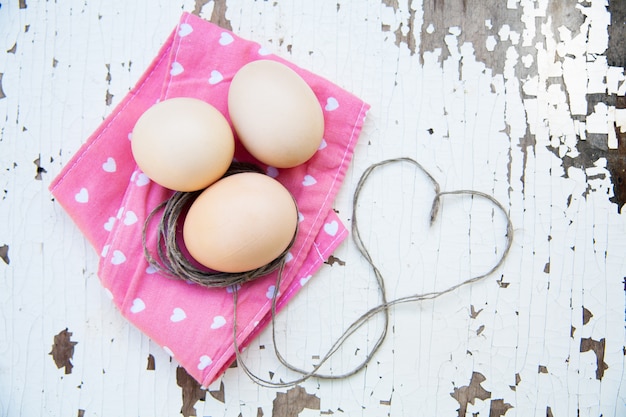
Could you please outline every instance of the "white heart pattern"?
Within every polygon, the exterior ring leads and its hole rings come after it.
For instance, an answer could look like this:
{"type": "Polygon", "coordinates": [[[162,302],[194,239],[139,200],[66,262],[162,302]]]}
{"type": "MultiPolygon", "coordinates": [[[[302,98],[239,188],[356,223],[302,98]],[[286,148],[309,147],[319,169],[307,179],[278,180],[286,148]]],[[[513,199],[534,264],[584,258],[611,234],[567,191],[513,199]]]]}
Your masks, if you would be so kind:
{"type": "Polygon", "coordinates": [[[75,194],[75,200],[79,203],[83,204],[88,202],[89,200],[89,194],[87,189],[85,188],[81,188],[77,194],[75,194]]]}
{"type": "Polygon", "coordinates": [[[143,186],[147,185],[150,181],[149,177],[143,173],[135,171],[131,177],[131,181],[135,182],[136,185],[140,187],[143,186]]]}
{"type": "Polygon", "coordinates": [[[272,299],[273,298],[275,293],[276,293],[276,287],[273,285],[272,285],[268,287],[266,294],[266,296],[268,299],[272,299]]]}
{"type": "Polygon", "coordinates": [[[102,167],[105,172],[112,173],[116,171],[116,162],[114,158],[110,157],[108,157],[106,161],[102,165],[102,167]]]}
{"type": "Polygon", "coordinates": [[[108,221],[104,224],[104,228],[105,230],[110,232],[111,231],[116,220],[116,218],[114,217],[109,217],[108,221]]]}
{"type": "Polygon", "coordinates": [[[135,298],[131,307],[130,308],[130,312],[135,314],[145,310],[146,306],[144,302],[141,298],[135,298]]]}
{"type": "Polygon", "coordinates": [[[182,23],[179,27],[178,35],[181,37],[184,37],[192,33],[193,32],[193,28],[190,24],[186,23],[182,23]]]}
{"type": "Polygon", "coordinates": [[[311,186],[317,183],[317,181],[313,176],[306,174],[302,182],[302,185],[305,186],[311,186]]]}
{"type": "Polygon", "coordinates": [[[150,265],[146,268],[145,272],[148,274],[153,274],[157,272],[157,270],[154,266],[150,265]]]}
{"type": "Polygon", "coordinates": [[[220,36],[219,43],[220,45],[225,46],[230,44],[234,41],[233,36],[226,32],[222,32],[220,36]]]}
{"type": "Polygon", "coordinates": [[[226,323],[226,321],[224,317],[222,316],[215,316],[211,325],[211,329],[217,329],[223,327],[226,323]]]}
{"type": "Polygon", "coordinates": [[[331,236],[335,236],[337,234],[339,227],[339,225],[337,221],[333,220],[332,222],[324,224],[324,232],[331,236]]]}
{"type": "Polygon", "coordinates": [[[262,56],[266,56],[271,54],[271,53],[268,49],[264,47],[260,47],[258,51],[258,54],[262,56]]]}
{"type": "Polygon", "coordinates": [[[287,263],[293,260],[293,254],[290,252],[288,252],[285,257],[285,263],[287,263]]]}
{"type": "Polygon", "coordinates": [[[274,178],[276,178],[279,174],[279,173],[278,169],[272,166],[268,166],[266,170],[266,174],[271,177],[274,178]]]}
{"type": "Polygon", "coordinates": [[[214,85],[222,81],[223,80],[223,76],[219,71],[215,70],[214,69],[211,73],[209,80],[208,80],[210,84],[214,85]]]}
{"type": "Polygon", "coordinates": [[[312,278],[312,275],[309,275],[300,279],[300,285],[303,286],[312,278]]]}
{"type": "Polygon", "coordinates": [[[327,143],[324,138],[323,140],[322,138],[322,140],[319,146],[318,150],[322,150],[327,147],[327,143]]]}
{"type": "Polygon", "coordinates": [[[231,293],[233,293],[235,289],[238,290],[242,287],[241,286],[240,284],[236,284],[233,288],[233,286],[227,286],[226,288],[226,292],[230,294],[231,293]]]}
{"type": "Polygon", "coordinates": [[[101,257],[106,257],[110,248],[110,245],[104,245],[104,246],[101,252],[101,257]]]}
{"type": "Polygon", "coordinates": [[[325,110],[329,111],[333,111],[337,109],[339,106],[339,104],[336,98],[332,97],[329,97],[326,102],[325,109],[325,110]]]}
{"type": "Polygon", "coordinates": [[[119,250],[115,250],[111,259],[111,263],[114,265],[119,265],[125,262],[126,258],[124,254],[119,250]]]}
{"type": "Polygon", "coordinates": [[[136,223],[138,220],[138,219],[136,215],[133,211],[127,211],[123,222],[126,226],[129,226],[136,223]]]}
{"type": "Polygon", "coordinates": [[[212,363],[212,359],[208,356],[206,355],[204,355],[199,358],[199,362],[197,368],[202,371],[203,370],[208,367],[212,363]]]}
{"type": "Polygon", "coordinates": [[[184,72],[184,67],[178,62],[173,62],[171,66],[170,74],[171,76],[175,76],[179,75],[184,72]]]}
{"type": "Polygon", "coordinates": [[[173,322],[179,322],[187,318],[185,311],[183,309],[176,307],[178,308],[174,308],[172,315],[170,316],[170,320],[173,322]]]}

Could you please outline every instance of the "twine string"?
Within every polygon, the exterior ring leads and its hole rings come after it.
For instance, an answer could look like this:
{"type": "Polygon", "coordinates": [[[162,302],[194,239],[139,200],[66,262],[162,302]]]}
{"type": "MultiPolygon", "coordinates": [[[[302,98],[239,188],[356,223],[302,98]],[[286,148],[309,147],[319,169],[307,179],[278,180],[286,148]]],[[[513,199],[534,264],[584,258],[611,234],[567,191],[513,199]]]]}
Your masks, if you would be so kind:
{"type": "MultiPolygon", "coordinates": [[[[142,234],[142,241],[144,256],[149,264],[156,270],[172,278],[184,279],[206,287],[234,287],[268,274],[280,268],[296,238],[298,229],[297,224],[293,238],[285,249],[279,256],[269,263],[253,270],[239,273],[212,271],[197,266],[188,259],[182,251],[179,244],[179,233],[182,215],[194,200],[201,194],[203,190],[189,192],[174,192],[172,196],[155,207],[148,215],[144,223],[142,234]],[[156,245],[156,257],[150,252],[147,242],[147,230],[153,219],[159,212],[162,212],[157,228],[156,245]]],[[[252,172],[263,173],[261,169],[255,165],[247,163],[235,162],[229,168],[223,177],[241,173],[252,172]]]]}
{"type": "Polygon", "coordinates": [[[280,352],[277,345],[275,324],[277,299],[284,265],[284,258],[279,266],[271,310],[272,339],[274,351],[280,363],[288,369],[300,374],[298,378],[285,382],[270,381],[260,377],[250,370],[243,360],[237,339],[237,318],[238,288],[233,286],[233,344],[238,365],[251,380],[261,386],[272,388],[287,388],[301,383],[312,377],[330,380],[344,379],[356,374],[367,366],[381,346],[387,335],[389,322],[389,309],[397,305],[435,299],[468,285],[478,282],[491,275],[502,265],[508,256],[513,242],[513,227],[511,219],[505,207],[491,195],[479,191],[471,190],[441,191],[439,184],[429,172],[418,162],[408,157],[401,157],[382,161],[369,166],[360,177],[353,197],[352,218],[352,233],[355,244],[359,252],[367,262],[375,275],[381,302],[364,313],[353,322],[348,327],[310,371],[304,370],[288,362],[280,352]],[[442,198],[446,196],[470,196],[485,199],[501,212],[506,220],[505,246],[497,262],[486,272],[476,275],[443,290],[405,296],[388,301],[385,286],[385,281],[383,275],[374,262],[370,253],[361,236],[357,218],[357,208],[364,185],[377,168],[396,163],[409,163],[424,174],[430,181],[435,191],[430,217],[431,226],[435,222],[440,209],[442,198]],[[380,314],[383,314],[383,326],[374,345],[361,363],[346,372],[339,374],[324,374],[317,371],[336,353],[346,340],[371,319],[380,314]]]}

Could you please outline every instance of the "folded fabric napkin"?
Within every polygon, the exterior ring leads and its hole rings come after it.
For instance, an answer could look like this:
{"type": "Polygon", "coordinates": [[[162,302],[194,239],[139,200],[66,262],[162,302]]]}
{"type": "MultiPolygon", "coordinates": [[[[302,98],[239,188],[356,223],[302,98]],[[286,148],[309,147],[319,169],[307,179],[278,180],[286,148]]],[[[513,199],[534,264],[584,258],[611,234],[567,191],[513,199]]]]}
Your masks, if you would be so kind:
{"type": "MultiPolygon", "coordinates": [[[[324,140],[313,158],[301,166],[281,170],[259,164],[268,174],[282,183],[296,199],[300,214],[299,232],[287,258],[277,302],[278,308],[282,308],[309,279],[347,235],[347,231],[334,212],[331,205],[344,177],[369,106],[361,100],[326,80],[269,53],[257,43],[249,41],[186,12],[151,65],[133,89],[89,138],[50,185],[50,190],[101,256],[98,271],[102,283],[123,315],[169,353],[203,386],[209,386],[235,359],[233,344],[233,295],[225,288],[206,288],[162,275],[149,266],[143,255],[142,230],[145,219],[154,207],[172,195],[170,191],[150,181],[136,166],[130,148],[131,133],[137,119],[152,105],[161,100],[183,96],[201,99],[213,105],[228,118],[227,95],[230,82],[238,69],[248,62],[259,59],[274,59],[291,67],[310,85],[324,110],[325,124],[324,140]]],[[[270,320],[276,272],[243,285],[239,292],[237,342],[244,347],[270,320]]],[[[238,143],[234,157],[240,161],[256,162],[238,143]]],[[[157,235],[155,222],[147,230],[147,245],[154,249],[157,235]]]]}

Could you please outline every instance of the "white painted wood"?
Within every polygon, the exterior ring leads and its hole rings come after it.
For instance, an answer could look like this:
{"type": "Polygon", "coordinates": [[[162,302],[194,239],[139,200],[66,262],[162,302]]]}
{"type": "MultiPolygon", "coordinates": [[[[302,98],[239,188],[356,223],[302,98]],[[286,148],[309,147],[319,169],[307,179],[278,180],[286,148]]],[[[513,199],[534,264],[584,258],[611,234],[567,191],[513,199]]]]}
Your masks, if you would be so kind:
{"type": "MultiPolygon", "coordinates": [[[[592,168],[564,167],[564,157],[578,157],[577,143],[593,134],[608,134],[616,120],[623,126],[623,111],[601,102],[587,116],[587,94],[624,94],[624,70],[608,66],[605,56],[609,17],[604,0],[580,1],[568,11],[586,16],[578,36],[566,27],[534,26],[549,16],[549,1],[511,0],[503,3],[518,21],[474,23],[492,30],[483,39],[489,50],[504,46],[502,73],[484,63],[459,27],[447,27],[439,49],[419,52],[426,7],[421,1],[341,1],[336,2],[227,0],[225,16],[234,31],[352,91],[372,105],[350,169],[334,207],[347,225],[351,220],[351,200],[357,180],[367,166],[388,157],[409,156],[423,163],[446,190],[474,189],[494,195],[507,207],[515,227],[514,246],[503,268],[490,278],[432,301],[392,309],[390,337],[365,371],[345,381],[306,381],[301,387],[320,399],[320,410],[305,409],[299,415],[457,415],[460,406],[450,393],[469,384],[474,372],[480,373],[490,397],[467,405],[467,415],[487,416],[498,399],[511,406],[505,416],[626,416],[624,377],[624,278],[626,274],[626,218],[609,199],[614,194],[606,159],[599,159],[592,168]],[[606,340],[604,361],[608,366],[601,380],[596,379],[596,357],[593,351],[581,352],[582,339],[606,340]],[[516,68],[537,65],[537,73],[521,79],[516,68]],[[416,41],[414,54],[406,40],[396,44],[395,31],[416,41]],[[519,146],[528,131],[536,142],[535,146],[519,146]],[[583,324],[583,307],[594,315],[583,324]]],[[[171,416],[180,414],[183,399],[176,383],[176,364],[164,351],[120,317],[96,277],[97,256],[47,190],[48,183],[137,80],[184,11],[200,7],[200,16],[210,20],[215,2],[168,1],[60,2],[0,1],[0,67],[4,96],[0,103],[0,245],[9,245],[10,264],[0,263],[0,415],[171,416]],[[71,375],[57,368],[49,354],[54,336],[67,327],[76,343],[71,375]],[[155,370],[147,370],[148,355],[154,356],[155,370]],[[45,172],[37,179],[36,158],[45,172]]],[[[432,194],[422,176],[407,166],[384,169],[366,188],[359,211],[363,233],[393,296],[443,289],[487,268],[497,259],[494,247],[503,248],[502,221],[477,200],[446,198],[440,220],[429,230],[427,217],[432,194]]],[[[293,363],[309,367],[354,318],[378,301],[373,275],[349,240],[334,254],[346,264],[325,265],[278,319],[277,334],[281,350],[293,363]]],[[[208,389],[214,392],[224,385],[224,403],[209,394],[195,405],[198,416],[270,416],[279,391],[258,387],[234,367],[208,389]]],[[[285,379],[293,377],[272,355],[271,334],[266,330],[244,354],[252,371],[285,379]]],[[[375,321],[351,339],[329,365],[333,370],[349,369],[365,355],[381,323],[375,321]]],[[[609,135],[606,146],[616,148],[616,138],[609,135]]],[[[434,24],[423,33],[440,31],[434,24]]]]}

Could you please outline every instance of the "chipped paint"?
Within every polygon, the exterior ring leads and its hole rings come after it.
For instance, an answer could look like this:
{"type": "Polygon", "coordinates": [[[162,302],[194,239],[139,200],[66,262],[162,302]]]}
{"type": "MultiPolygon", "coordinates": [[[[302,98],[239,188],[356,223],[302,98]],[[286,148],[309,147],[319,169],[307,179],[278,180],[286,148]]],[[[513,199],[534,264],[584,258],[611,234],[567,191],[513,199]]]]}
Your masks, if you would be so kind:
{"type": "Polygon", "coordinates": [[[9,246],[5,244],[4,244],[0,246],[0,259],[2,259],[3,260],[5,264],[9,265],[10,264],[9,251],[9,246]]]}
{"type": "Polygon", "coordinates": [[[66,328],[56,335],[54,337],[54,342],[52,346],[52,350],[49,353],[52,357],[57,368],[63,368],[66,375],[72,373],[73,365],[71,362],[74,354],[74,347],[78,342],[71,340],[72,333],[66,328]]]}
{"type": "Polygon", "coordinates": [[[33,161],[33,162],[36,166],[36,172],[35,179],[40,181],[41,179],[42,181],[42,174],[47,173],[46,169],[45,168],[41,166],[41,158],[40,156],[33,161]]]}
{"type": "Polygon", "coordinates": [[[6,96],[3,90],[2,85],[3,73],[0,73],[0,99],[2,99],[6,97],[6,96]]]}
{"type": "Polygon", "coordinates": [[[182,395],[182,406],[180,412],[184,417],[197,416],[195,406],[198,401],[204,401],[206,396],[206,390],[202,389],[199,383],[190,376],[184,368],[178,366],[176,369],[176,382],[179,387],[181,387],[182,395]]]}
{"type": "Polygon", "coordinates": [[[592,351],[595,353],[596,359],[596,370],[595,375],[597,380],[602,380],[605,372],[609,367],[604,361],[605,354],[606,342],[605,338],[598,340],[594,340],[590,338],[582,338],[580,345],[580,352],[582,353],[592,351]]]}
{"type": "Polygon", "coordinates": [[[272,417],[296,417],[305,409],[320,410],[320,400],[315,394],[308,394],[304,388],[300,386],[296,386],[290,389],[285,393],[278,392],[273,402],[272,417]]]}
{"type": "Polygon", "coordinates": [[[484,401],[491,398],[491,393],[483,388],[481,384],[487,379],[480,372],[473,372],[469,384],[458,388],[454,388],[453,392],[450,395],[459,403],[460,407],[457,411],[459,417],[465,417],[467,413],[468,404],[474,404],[476,400],[484,401]]]}
{"type": "Polygon", "coordinates": [[[334,264],[338,264],[340,266],[345,266],[345,261],[344,261],[339,258],[334,256],[335,255],[330,255],[329,258],[324,262],[328,265],[333,266],[334,264]]]}
{"type": "MultiPolygon", "coordinates": [[[[509,210],[516,228],[514,249],[501,274],[431,302],[394,308],[389,338],[366,371],[345,381],[307,381],[300,386],[307,395],[289,394],[295,412],[317,397],[320,408],[302,410],[299,415],[407,415],[418,409],[425,415],[456,415],[465,406],[465,416],[604,416],[624,414],[624,337],[624,218],[626,102],[621,1],[493,0],[372,0],[357,2],[202,0],[162,3],[158,8],[134,1],[115,8],[71,0],[64,2],[2,2],[0,65],[0,159],[4,168],[0,217],[11,220],[0,225],[0,256],[9,267],[0,268],[1,305],[0,336],[0,375],[10,375],[0,396],[0,414],[48,414],[121,415],[130,413],[169,416],[183,414],[238,416],[273,415],[274,401],[289,395],[256,387],[235,367],[207,391],[178,375],[177,361],[149,349],[151,341],[125,322],[97,281],[97,256],[45,190],[45,185],[130,88],[166,38],[181,8],[274,47],[297,63],[340,84],[372,104],[348,177],[336,204],[336,212],[349,224],[351,190],[359,171],[385,156],[417,156],[447,185],[477,188],[497,196],[509,210]],[[46,328],[81,328],[82,352],[69,360],[75,371],[60,378],[58,372],[32,372],[50,346],[46,328]],[[133,394],[119,398],[120,389],[133,394]]],[[[350,243],[342,245],[279,318],[278,341],[293,363],[314,364],[342,329],[378,299],[368,273],[350,243]]],[[[395,229],[370,244],[395,296],[429,290],[459,277],[445,273],[452,262],[469,269],[486,261],[474,251],[448,261],[445,252],[451,245],[432,240],[431,248],[417,250],[421,231],[405,247],[395,229]]],[[[412,176],[404,173],[383,185],[379,198],[363,207],[389,207],[389,218],[373,218],[372,225],[384,228],[392,217],[406,230],[419,223],[418,217],[388,197],[395,192],[408,199],[412,176]]],[[[263,332],[245,353],[249,363],[257,373],[281,379],[290,373],[271,360],[271,335],[263,332]]],[[[373,322],[327,365],[331,371],[349,368],[367,352],[377,323],[373,322]]],[[[472,216],[477,227],[489,224],[472,216]]],[[[466,240],[480,241],[473,231],[466,240]]]]}
{"type": "Polygon", "coordinates": [[[146,370],[153,371],[156,369],[155,359],[153,355],[151,354],[149,354],[147,359],[147,363],[146,370]]]}

